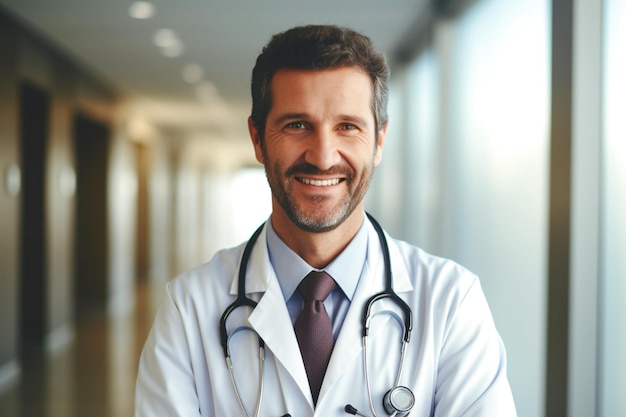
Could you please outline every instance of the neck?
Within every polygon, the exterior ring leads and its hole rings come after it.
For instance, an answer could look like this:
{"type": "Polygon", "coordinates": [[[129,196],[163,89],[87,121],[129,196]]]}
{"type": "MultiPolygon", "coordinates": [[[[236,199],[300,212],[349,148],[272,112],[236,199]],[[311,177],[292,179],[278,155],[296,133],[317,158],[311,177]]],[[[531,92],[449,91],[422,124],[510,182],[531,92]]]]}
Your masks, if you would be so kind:
{"type": "Polygon", "coordinates": [[[280,238],[295,252],[311,266],[318,269],[322,269],[332,262],[346,247],[356,234],[360,228],[364,217],[362,207],[357,207],[351,215],[337,227],[331,231],[319,233],[311,232],[303,230],[295,224],[281,211],[274,210],[271,219],[273,228],[280,238]]]}

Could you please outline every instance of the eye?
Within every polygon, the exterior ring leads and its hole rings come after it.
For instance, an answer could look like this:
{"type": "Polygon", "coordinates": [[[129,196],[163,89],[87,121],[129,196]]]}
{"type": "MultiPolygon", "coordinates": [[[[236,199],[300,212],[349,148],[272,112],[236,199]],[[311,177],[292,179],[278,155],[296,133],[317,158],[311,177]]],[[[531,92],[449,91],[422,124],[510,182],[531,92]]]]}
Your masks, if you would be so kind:
{"type": "Polygon", "coordinates": [[[358,126],[354,124],[350,123],[345,123],[340,126],[340,130],[345,131],[353,131],[358,130],[358,126]]]}
{"type": "Polygon", "coordinates": [[[293,121],[295,122],[291,122],[286,125],[285,128],[290,129],[305,129],[306,127],[305,123],[300,121],[293,121]]]}

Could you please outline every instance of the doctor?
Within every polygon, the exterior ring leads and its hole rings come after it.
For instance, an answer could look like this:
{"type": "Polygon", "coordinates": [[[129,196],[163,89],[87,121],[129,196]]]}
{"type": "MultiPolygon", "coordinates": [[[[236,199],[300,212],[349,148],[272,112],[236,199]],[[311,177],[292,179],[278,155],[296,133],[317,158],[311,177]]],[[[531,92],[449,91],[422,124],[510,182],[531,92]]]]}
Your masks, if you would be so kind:
{"type": "Polygon", "coordinates": [[[364,198],[375,167],[381,162],[387,127],[388,68],[384,57],[374,50],[369,39],[349,29],[332,26],[303,26],[275,35],[258,57],[252,75],[252,112],[248,125],[257,160],[264,165],[272,193],[272,215],[244,251],[244,245],[218,252],[211,261],[171,280],[141,356],[136,387],[136,417],[246,416],[341,417],[351,414],[365,416],[483,416],[506,417],[517,415],[506,374],[506,355],[477,277],[456,263],[430,255],[406,243],[389,238],[364,211],[364,198]],[[306,303],[304,287],[314,287],[323,280],[330,289],[328,297],[306,303]],[[365,306],[375,293],[384,296],[373,304],[366,339],[363,335],[365,306]],[[299,331],[305,312],[319,320],[305,337],[299,331]],[[225,314],[236,299],[246,304],[225,314]],[[324,271],[327,275],[310,277],[310,271],[324,271]],[[222,328],[226,334],[226,349],[222,344],[222,328]],[[410,341],[403,338],[410,329],[410,341]]]}

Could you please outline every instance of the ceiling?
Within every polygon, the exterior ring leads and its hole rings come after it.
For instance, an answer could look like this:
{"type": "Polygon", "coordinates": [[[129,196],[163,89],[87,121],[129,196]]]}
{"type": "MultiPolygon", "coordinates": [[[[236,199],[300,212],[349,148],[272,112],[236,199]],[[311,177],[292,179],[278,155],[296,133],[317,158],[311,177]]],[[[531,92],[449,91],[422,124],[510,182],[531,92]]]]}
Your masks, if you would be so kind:
{"type": "Polygon", "coordinates": [[[0,0],[2,5],[29,26],[46,37],[80,63],[112,85],[133,103],[138,112],[155,123],[201,129],[215,129],[215,125],[231,120],[244,126],[249,107],[249,78],[256,57],[272,34],[300,24],[327,23],[349,26],[369,36],[378,48],[391,57],[395,46],[404,39],[425,9],[428,0],[174,0],[153,0],[154,16],[148,19],[131,18],[128,13],[133,0],[0,0]],[[178,56],[166,57],[153,41],[159,29],[173,29],[180,46],[178,56]],[[196,80],[184,81],[183,73],[189,64],[194,64],[196,80]]]}

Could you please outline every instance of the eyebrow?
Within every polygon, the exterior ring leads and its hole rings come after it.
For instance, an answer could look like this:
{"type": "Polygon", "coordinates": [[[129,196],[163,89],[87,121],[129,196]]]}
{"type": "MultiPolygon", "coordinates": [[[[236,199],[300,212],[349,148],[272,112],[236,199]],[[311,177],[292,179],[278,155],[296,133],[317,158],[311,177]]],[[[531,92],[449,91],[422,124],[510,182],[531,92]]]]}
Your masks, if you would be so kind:
{"type": "Polygon", "coordinates": [[[346,115],[341,115],[340,114],[339,119],[346,122],[353,122],[358,125],[361,126],[368,126],[368,124],[367,120],[363,118],[358,116],[346,115]]]}
{"type": "MultiPolygon", "coordinates": [[[[305,113],[287,113],[277,118],[272,125],[280,125],[288,121],[297,120],[308,120],[310,117],[305,113]]],[[[358,125],[366,126],[368,125],[367,120],[363,118],[358,116],[348,115],[339,115],[336,119],[346,122],[352,122],[358,125]]]]}

